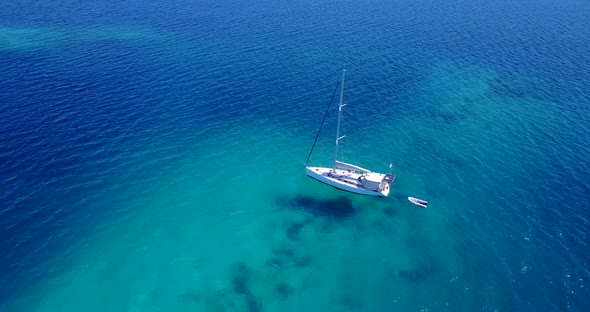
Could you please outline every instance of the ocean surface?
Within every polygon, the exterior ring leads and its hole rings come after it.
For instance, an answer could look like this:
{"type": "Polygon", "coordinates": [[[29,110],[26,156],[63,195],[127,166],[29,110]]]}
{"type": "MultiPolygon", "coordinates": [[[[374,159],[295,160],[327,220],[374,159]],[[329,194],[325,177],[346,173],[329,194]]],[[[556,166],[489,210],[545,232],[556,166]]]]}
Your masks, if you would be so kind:
{"type": "MultiPolygon", "coordinates": [[[[47,1],[13,0],[0,2],[0,311],[590,311],[590,2],[583,0],[492,1],[476,0],[367,0],[141,1],[69,0],[47,1]],[[303,166],[344,63],[347,70],[340,159],[384,173],[391,162],[396,176],[390,197],[378,199],[341,192],[306,177],[303,166]],[[407,202],[408,195],[430,201],[427,210],[407,202]]],[[[333,104],[311,159],[313,164],[331,166],[337,111],[333,104]]]]}

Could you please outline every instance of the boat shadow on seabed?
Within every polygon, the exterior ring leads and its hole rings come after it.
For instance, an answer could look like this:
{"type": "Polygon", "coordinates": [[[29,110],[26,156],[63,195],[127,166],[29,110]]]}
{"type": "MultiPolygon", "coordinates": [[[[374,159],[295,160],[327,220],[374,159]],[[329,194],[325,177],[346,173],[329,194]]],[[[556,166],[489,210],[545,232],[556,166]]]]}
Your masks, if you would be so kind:
{"type": "Polygon", "coordinates": [[[313,217],[320,217],[335,221],[343,221],[352,218],[357,212],[352,203],[351,199],[344,196],[340,196],[333,198],[322,199],[298,194],[293,197],[278,197],[277,202],[280,206],[292,209],[304,211],[308,213],[313,217]]]}

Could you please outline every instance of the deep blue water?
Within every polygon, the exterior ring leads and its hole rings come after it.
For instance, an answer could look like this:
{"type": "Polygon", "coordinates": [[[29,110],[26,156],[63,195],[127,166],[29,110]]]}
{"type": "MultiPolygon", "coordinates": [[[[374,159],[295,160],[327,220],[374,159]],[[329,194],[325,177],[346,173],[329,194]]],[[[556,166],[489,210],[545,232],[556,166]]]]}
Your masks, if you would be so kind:
{"type": "MultiPolygon", "coordinates": [[[[76,300],[81,297],[96,310],[214,310],[238,301],[237,310],[343,310],[590,311],[590,247],[588,243],[590,183],[590,2],[573,0],[559,1],[248,1],[65,1],[45,3],[15,0],[0,5],[0,311],[77,311],[88,308],[76,300]],[[302,166],[343,63],[349,70],[345,124],[347,158],[374,169],[393,161],[397,177],[391,197],[377,202],[338,194],[305,178],[302,166]],[[253,256],[287,243],[273,239],[281,233],[286,228],[288,247],[313,259],[277,274],[266,267],[277,262],[257,259],[253,256]],[[219,295],[225,279],[221,272],[240,277],[263,275],[260,284],[247,277],[248,291],[219,295]],[[428,210],[416,210],[404,198],[415,195],[431,201],[428,210]],[[192,248],[211,265],[194,268],[192,248]],[[231,245],[237,240],[248,241],[241,246],[231,245]],[[279,296],[270,290],[276,281],[279,296]],[[303,282],[292,277],[310,275],[303,282]]],[[[313,160],[329,160],[334,120],[328,119],[313,160]]]]}

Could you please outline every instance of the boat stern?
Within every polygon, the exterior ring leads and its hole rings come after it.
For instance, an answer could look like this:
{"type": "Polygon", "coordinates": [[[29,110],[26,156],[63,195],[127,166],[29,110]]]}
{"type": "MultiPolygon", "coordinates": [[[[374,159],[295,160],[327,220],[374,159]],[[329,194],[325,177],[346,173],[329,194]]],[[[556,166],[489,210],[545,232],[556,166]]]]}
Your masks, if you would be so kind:
{"type": "Polygon", "coordinates": [[[383,197],[387,197],[388,196],[390,192],[390,188],[389,185],[386,185],[383,190],[380,191],[380,193],[381,193],[383,197]]]}

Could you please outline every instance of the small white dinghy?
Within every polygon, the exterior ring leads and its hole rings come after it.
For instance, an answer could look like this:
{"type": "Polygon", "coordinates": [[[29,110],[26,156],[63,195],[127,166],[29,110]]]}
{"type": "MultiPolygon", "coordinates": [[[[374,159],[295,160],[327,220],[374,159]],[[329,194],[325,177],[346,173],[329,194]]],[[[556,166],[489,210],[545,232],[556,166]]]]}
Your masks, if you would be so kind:
{"type": "Polygon", "coordinates": [[[412,197],[408,197],[408,200],[414,204],[425,208],[427,207],[428,203],[427,201],[412,197]]]}

